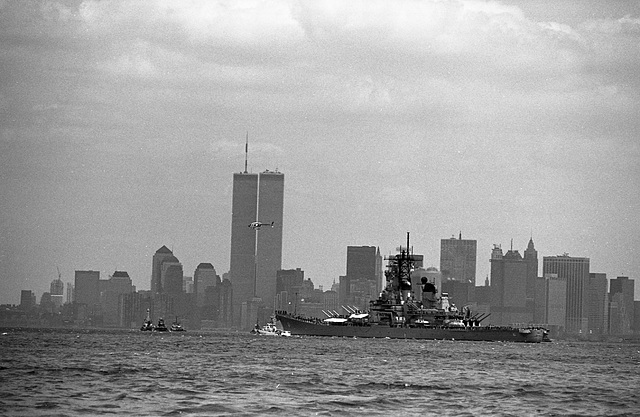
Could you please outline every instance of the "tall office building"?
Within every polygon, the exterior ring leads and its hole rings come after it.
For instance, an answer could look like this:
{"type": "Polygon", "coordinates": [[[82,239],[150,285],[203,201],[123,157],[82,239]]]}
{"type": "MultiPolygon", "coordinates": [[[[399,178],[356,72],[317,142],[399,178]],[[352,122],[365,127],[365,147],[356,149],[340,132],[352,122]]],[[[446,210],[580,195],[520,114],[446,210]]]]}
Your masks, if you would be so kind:
{"type": "Polygon", "coordinates": [[[441,240],[440,267],[443,281],[450,280],[473,283],[475,285],[476,272],[477,240],[462,239],[461,232],[457,240],[455,237],[441,240]]]}
{"type": "Polygon", "coordinates": [[[123,312],[121,306],[122,301],[120,297],[124,294],[130,294],[135,292],[135,288],[129,275],[126,271],[115,271],[108,279],[99,281],[100,295],[100,300],[103,316],[103,325],[108,326],[120,326],[123,321],[123,312]]]}
{"type": "Polygon", "coordinates": [[[526,303],[527,309],[533,317],[535,314],[535,307],[536,285],[538,274],[539,265],[538,264],[538,253],[534,246],[534,243],[531,237],[528,243],[527,248],[524,252],[524,260],[527,265],[526,290],[526,303]]]}
{"type": "Polygon", "coordinates": [[[184,274],[182,265],[174,255],[163,258],[160,266],[161,276],[161,284],[162,292],[168,294],[175,295],[184,294],[183,285],[183,280],[184,274]]]}
{"type": "Polygon", "coordinates": [[[31,309],[36,306],[36,295],[30,290],[21,290],[20,308],[25,311],[31,309]]]}
{"type": "Polygon", "coordinates": [[[543,257],[543,274],[557,274],[558,278],[566,280],[566,308],[565,331],[569,333],[578,334],[586,334],[588,330],[588,297],[590,258],[571,257],[566,254],[558,256],[543,257]]]}
{"type": "Polygon", "coordinates": [[[538,278],[536,285],[536,291],[535,322],[546,325],[555,333],[564,328],[566,321],[566,305],[567,283],[565,277],[560,277],[554,273],[547,273],[542,277],[538,278]]]}
{"type": "Polygon", "coordinates": [[[611,301],[610,312],[610,330],[612,334],[620,334],[618,335],[630,334],[633,326],[634,312],[634,281],[625,276],[620,276],[610,281],[610,292],[609,297],[611,301]]]}
{"type": "Polygon", "coordinates": [[[378,247],[372,246],[347,246],[347,253],[346,279],[348,283],[347,292],[344,297],[345,303],[354,305],[362,309],[367,309],[370,301],[376,299],[382,290],[382,279],[383,275],[382,266],[382,258],[378,247]]]}
{"type": "Polygon", "coordinates": [[[196,295],[197,305],[201,306],[204,302],[206,289],[209,287],[215,287],[221,284],[221,278],[218,276],[214,267],[211,263],[200,263],[194,273],[194,291],[196,295]]]}
{"type": "Polygon", "coordinates": [[[258,175],[247,172],[245,163],[245,172],[234,174],[233,179],[231,247],[230,260],[230,279],[233,286],[233,311],[235,324],[243,328],[252,327],[255,323],[255,305],[258,301],[268,309],[273,309],[276,290],[276,272],[281,269],[284,190],[284,173],[267,171],[258,175]],[[269,225],[256,228],[249,227],[256,220],[269,225]]]}
{"type": "Polygon", "coordinates": [[[256,220],[271,224],[273,222],[273,227],[265,227],[254,232],[257,240],[256,279],[257,296],[262,299],[268,309],[273,309],[275,300],[277,271],[281,269],[282,261],[282,251],[284,200],[284,174],[278,172],[266,171],[259,174],[258,199],[258,216],[256,220]]]}
{"type": "Polygon", "coordinates": [[[607,306],[607,293],[608,281],[605,273],[590,273],[589,276],[588,301],[588,326],[589,334],[601,335],[607,333],[607,328],[605,318],[608,317],[607,306]]]}
{"type": "Polygon", "coordinates": [[[504,255],[499,245],[494,245],[491,256],[491,324],[506,325],[518,323],[531,323],[533,319],[533,310],[527,307],[527,286],[528,264],[518,251],[511,248],[504,255]]]}
{"type": "Polygon", "coordinates": [[[298,301],[301,299],[302,291],[302,287],[304,280],[304,271],[297,267],[296,269],[282,270],[277,271],[276,294],[276,310],[284,310],[290,312],[295,312],[298,301]]]}
{"type": "Polygon", "coordinates": [[[161,267],[163,260],[168,258],[173,257],[173,252],[163,245],[162,247],[157,250],[153,257],[152,262],[152,272],[150,289],[152,294],[163,293],[161,272],[161,267]]]}
{"type": "Polygon", "coordinates": [[[256,264],[255,254],[256,248],[256,231],[248,226],[257,219],[258,174],[249,173],[245,172],[233,174],[232,220],[230,260],[230,281],[233,287],[233,316],[235,325],[241,325],[241,312],[242,304],[250,301],[256,294],[255,284],[256,264]]]}
{"type": "Polygon", "coordinates": [[[66,301],[68,303],[73,303],[75,300],[75,291],[73,283],[67,282],[66,301]]]}
{"type": "Polygon", "coordinates": [[[100,271],[81,271],[77,270],[75,273],[75,302],[81,304],[86,304],[90,310],[90,311],[100,304],[100,288],[99,286],[100,276],[100,271]]]}

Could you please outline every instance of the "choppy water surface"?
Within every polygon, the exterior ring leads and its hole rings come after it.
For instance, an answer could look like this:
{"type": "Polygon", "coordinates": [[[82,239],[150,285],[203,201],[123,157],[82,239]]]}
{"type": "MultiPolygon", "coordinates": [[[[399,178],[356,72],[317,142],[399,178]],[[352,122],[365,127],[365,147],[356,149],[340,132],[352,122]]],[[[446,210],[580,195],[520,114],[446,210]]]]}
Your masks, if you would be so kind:
{"type": "Polygon", "coordinates": [[[5,330],[0,337],[0,414],[14,416],[53,415],[60,416],[112,414],[157,416],[186,415],[352,415],[356,416],[419,415],[636,415],[640,409],[640,344],[561,342],[537,344],[366,339],[260,337],[242,333],[145,333],[136,331],[62,330],[5,330]]]}

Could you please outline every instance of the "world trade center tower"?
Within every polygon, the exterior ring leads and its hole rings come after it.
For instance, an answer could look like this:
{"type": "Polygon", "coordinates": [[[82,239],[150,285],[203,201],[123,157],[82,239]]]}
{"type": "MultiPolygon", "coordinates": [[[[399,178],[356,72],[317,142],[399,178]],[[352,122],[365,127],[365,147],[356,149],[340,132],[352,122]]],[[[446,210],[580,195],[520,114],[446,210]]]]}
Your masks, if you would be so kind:
{"type": "Polygon", "coordinates": [[[245,166],[245,172],[234,174],[233,181],[231,249],[230,260],[230,275],[233,288],[233,307],[234,321],[238,327],[245,328],[255,324],[255,312],[251,312],[250,306],[259,298],[267,310],[272,310],[276,291],[276,272],[281,269],[282,253],[282,235],[284,188],[284,174],[277,171],[266,171],[259,174],[248,173],[245,166]],[[263,226],[251,227],[253,222],[262,222],[263,226]]]}

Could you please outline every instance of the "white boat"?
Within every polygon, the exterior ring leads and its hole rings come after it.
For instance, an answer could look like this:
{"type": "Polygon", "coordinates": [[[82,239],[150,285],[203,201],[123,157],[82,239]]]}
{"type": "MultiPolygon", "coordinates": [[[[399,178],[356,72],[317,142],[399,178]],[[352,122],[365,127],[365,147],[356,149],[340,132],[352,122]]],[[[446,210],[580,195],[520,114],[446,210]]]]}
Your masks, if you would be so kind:
{"type": "Polygon", "coordinates": [[[260,327],[257,323],[255,327],[251,332],[251,333],[259,335],[268,336],[273,336],[290,337],[292,332],[285,330],[281,330],[277,328],[275,318],[272,318],[272,320],[264,325],[260,327]]]}

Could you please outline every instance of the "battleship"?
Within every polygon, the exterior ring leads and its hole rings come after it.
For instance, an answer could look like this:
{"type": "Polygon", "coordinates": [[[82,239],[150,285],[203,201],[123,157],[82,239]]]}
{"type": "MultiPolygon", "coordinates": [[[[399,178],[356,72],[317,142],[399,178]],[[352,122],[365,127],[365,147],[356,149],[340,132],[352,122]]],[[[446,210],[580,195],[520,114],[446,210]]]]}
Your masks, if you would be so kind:
{"type": "Polygon", "coordinates": [[[343,315],[325,313],[328,317],[322,319],[304,317],[284,311],[277,311],[275,317],[281,322],[283,329],[294,335],[367,338],[394,338],[445,340],[523,342],[535,343],[547,341],[547,330],[541,327],[486,326],[481,323],[489,314],[473,314],[467,306],[460,311],[450,300],[447,293],[438,294],[436,286],[425,277],[421,278],[422,296],[420,300],[416,299],[412,290],[411,275],[416,258],[409,250],[409,233],[407,233],[407,248],[400,247],[398,254],[385,258],[388,262],[385,273],[386,286],[378,298],[370,302],[369,311],[361,311],[350,308],[344,308],[350,313],[343,315]]]}

